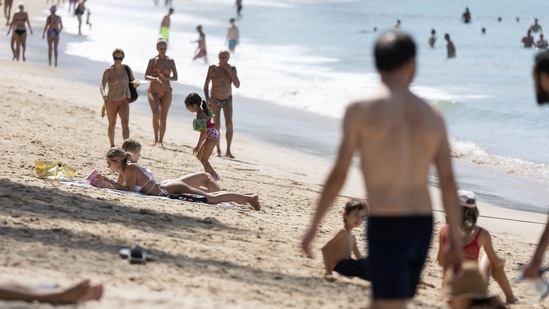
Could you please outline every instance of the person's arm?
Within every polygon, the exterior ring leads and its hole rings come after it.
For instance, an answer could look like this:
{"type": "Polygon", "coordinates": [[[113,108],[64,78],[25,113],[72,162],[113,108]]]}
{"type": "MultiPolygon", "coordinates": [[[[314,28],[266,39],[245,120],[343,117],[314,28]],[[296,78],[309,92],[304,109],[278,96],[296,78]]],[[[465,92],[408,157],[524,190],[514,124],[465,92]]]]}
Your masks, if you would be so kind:
{"type": "Polygon", "coordinates": [[[438,149],[434,159],[434,163],[437,170],[441,189],[443,206],[446,213],[448,226],[447,231],[447,240],[448,244],[444,258],[444,269],[451,267],[455,274],[460,270],[463,259],[462,248],[462,243],[460,235],[459,228],[461,221],[461,213],[459,210],[459,204],[457,194],[457,188],[452,168],[449,145],[446,133],[446,129],[442,117],[440,117],[440,141],[438,149]]]}
{"type": "Polygon", "coordinates": [[[209,90],[209,86],[211,79],[212,72],[214,68],[214,65],[211,65],[208,69],[208,70],[204,85],[204,89],[205,101],[209,102],[210,98],[209,90]]]}
{"type": "Polygon", "coordinates": [[[237,70],[235,66],[232,66],[228,65],[227,71],[230,77],[233,84],[236,88],[239,88],[240,84],[239,78],[238,78],[237,74],[237,70]]]}
{"type": "Polygon", "coordinates": [[[58,17],[59,22],[59,26],[58,33],[62,33],[61,32],[63,29],[63,25],[61,17],[58,17]]]}
{"type": "Polygon", "coordinates": [[[352,240],[353,238],[353,251],[355,258],[356,259],[358,260],[362,258],[362,256],[359,249],[357,245],[356,239],[353,235],[352,240]]]}
{"type": "Polygon", "coordinates": [[[33,31],[31,26],[30,21],[28,17],[28,14],[26,13],[25,12],[26,22],[29,28],[31,35],[33,34],[33,31]]]}
{"type": "MultiPolygon", "coordinates": [[[[193,150],[193,155],[196,155],[198,152],[200,146],[206,138],[206,129],[202,130],[200,130],[200,135],[196,146],[193,150]]],[[[207,121],[208,117],[205,112],[202,111],[197,114],[197,118],[200,119],[204,119],[202,120],[207,121]]]]}
{"type": "Polygon", "coordinates": [[[152,70],[154,59],[155,58],[150,59],[149,61],[146,69],[144,78],[147,80],[154,81],[160,81],[159,78],[159,77],[152,76],[152,70]]]}
{"type": "Polygon", "coordinates": [[[104,71],[100,87],[100,92],[104,102],[107,102],[108,98],[108,94],[105,88],[110,78],[110,69],[108,68],[104,71]]]}
{"type": "Polygon", "coordinates": [[[540,268],[543,261],[544,252],[549,244],[549,218],[547,223],[532,257],[525,267],[523,271],[523,276],[528,279],[536,279],[540,277],[540,268]]]}
{"type": "Polygon", "coordinates": [[[302,239],[301,248],[308,257],[312,257],[310,245],[316,234],[318,226],[340,191],[346,178],[349,166],[351,162],[357,143],[357,136],[353,116],[355,113],[353,106],[347,108],[343,123],[343,137],[339,149],[337,159],[326,181],[311,222],[302,239]]]}
{"type": "Polygon", "coordinates": [[[168,79],[171,81],[177,81],[178,79],[178,75],[176,67],[175,62],[172,58],[171,61],[171,66],[172,72],[171,76],[168,76],[168,79]]]}
{"type": "Polygon", "coordinates": [[[484,249],[492,267],[496,268],[504,266],[505,262],[505,260],[498,257],[493,247],[491,236],[487,230],[483,229],[482,229],[480,233],[478,241],[479,243],[484,249]]]}
{"type": "Polygon", "coordinates": [[[439,266],[443,266],[444,264],[444,254],[445,252],[443,244],[445,243],[445,230],[448,228],[445,226],[443,226],[440,231],[439,236],[439,246],[437,256],[437,261],[439,266]]]}
{"type": "Polygon", "coordinates": [[[45,38],[46,31],[47,31],[50,20],[51,15],[47,17],[43,32],[43,38],[45,38]]]}

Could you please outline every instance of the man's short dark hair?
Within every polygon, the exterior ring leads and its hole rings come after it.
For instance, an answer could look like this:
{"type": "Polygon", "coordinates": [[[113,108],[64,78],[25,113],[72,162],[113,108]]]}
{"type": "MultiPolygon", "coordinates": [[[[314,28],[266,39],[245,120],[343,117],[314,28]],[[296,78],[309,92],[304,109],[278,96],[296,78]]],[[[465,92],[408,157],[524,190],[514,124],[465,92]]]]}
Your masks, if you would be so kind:
{"type": "Polygon", "coordinates": [[[543,72],[549,75],[549,51],[542,51],[536,55],[535,60],[534,68],[533,70],[536,87],[536,96],[538,104],[542,105],[543,104],[549,103],[549,95],[542,87],[540,83],[540,74],[543,72]]]}
{"type": "Polygon", "coordinates": [[[376,42],[374,51],[376,66],[379,71],[385,71],[389,72],[401,67],[411,59],[416,56],[416,45],[411,36],[405,33],[398,31],[392,30],[383,34],[376,42]]]}

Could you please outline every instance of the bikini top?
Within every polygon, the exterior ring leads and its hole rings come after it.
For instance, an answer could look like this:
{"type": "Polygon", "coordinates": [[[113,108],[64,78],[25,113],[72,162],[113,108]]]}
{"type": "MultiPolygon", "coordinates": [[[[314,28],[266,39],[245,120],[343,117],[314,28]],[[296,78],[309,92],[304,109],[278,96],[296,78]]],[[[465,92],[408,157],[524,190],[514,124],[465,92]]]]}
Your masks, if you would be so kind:
{"type": "MultiPolygon", "coordinates": [[[[480,251],[480,246],[478,243],[478,239],[483,228],[479,227],[478,226],[478,230],[474,237],[474,239],[463,247],[464,258],[468,260],[478,260],[479,255],[480,251]]],[[[441,229],[442,243],[444,246],[446,242],[447,225],[446,225],[441,229]]]]}

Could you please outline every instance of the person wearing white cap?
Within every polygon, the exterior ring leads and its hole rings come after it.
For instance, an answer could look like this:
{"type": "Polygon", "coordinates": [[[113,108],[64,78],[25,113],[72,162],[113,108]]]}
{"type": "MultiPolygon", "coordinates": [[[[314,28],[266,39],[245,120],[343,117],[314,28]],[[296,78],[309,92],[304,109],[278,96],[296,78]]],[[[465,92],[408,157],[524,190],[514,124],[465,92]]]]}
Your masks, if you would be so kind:
{"type": "MultiPolygon", "coordinates": [[[[498,284],[505,295],[507,304],[511,304],[517,302],[510,285],[504,270],[505,260],[498,257],[493,247],[490,233],[485,229],[476,225],[479,213],[476,203],[476,197],[473,192],[465,190],[459,190],[457,191],[462,213],[462,220],[460,228],[463,246],[463,251],[465,260],[478,261],[484,284],[488,285],[490,274],[498,284]],[[480,250],[482,248],[486,251],[484,255],[480,256],[480,250]]],[[[439,238],[439,249],[437,259],[440,266],[444,265],[444,257],[443,252],[447,242],[448,232],[448,225],[446,224],[441,228],[439,238]]]]}
{"type": "Polygon", "coordinates": [[[14,13],[7,35],[13,28],[13,32],[11,40],[11,44],[13,55],[13,60],[19,60],[22,51],[23,62],[25,58],[26,43],[27,33],[25,24],[27,24],[32,35],[33,31],[31,27],[27,12],[24,12],[24,4],[21,2],[18,3],[19,12],[14,13]]]}
{"type": "Polygon", "coordinates": [[[52,48],[54,53],[55,61],[55,66],[57,66],[58,52],[59,35],[62,31],[63,27],[62,21],[60,16],[56,15],[57,7],[55,4],[50,7],[50,12],[51,14],[47,17],[45,25],[43,32],[43,38],[46,38],[46,31],[48,35],[47,37],[48,47],[48,56],[49,64],[51,67],[52,53],[52,48]]]}

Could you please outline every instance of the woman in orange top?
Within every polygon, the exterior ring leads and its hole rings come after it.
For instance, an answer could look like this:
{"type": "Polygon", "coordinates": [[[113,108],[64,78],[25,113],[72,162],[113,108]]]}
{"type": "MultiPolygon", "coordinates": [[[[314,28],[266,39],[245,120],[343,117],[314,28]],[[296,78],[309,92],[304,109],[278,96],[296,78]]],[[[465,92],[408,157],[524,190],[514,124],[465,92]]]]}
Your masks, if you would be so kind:
{"type": "MultiPolygon", "coordinates": [[[[517,301],[512,291],[507,277],[504,270],[505,260],[498,257],[496,254],[492,244],[492,240],[491,236],[487,230],[476,225],[479,212],[476,206],[476,200],[474,192],[463,190],[458,190],[458,195],[463,212],[462,220],[462,224],[460,228],[462,238],[464,258],[468,260],[478,261],[480,271],[486,284],[489,284],[490,274],[498,284],[505,295],[507,304],[511,304],[517,301]],[[480,250],[482,247],[485,253],[481,257],[480,250]]],[[[444,266],[444,250],[447,240],[447,229],[448,225],[444,225],[440,230],[439,249],[437,259],[440,266],[444,266]]]]}

